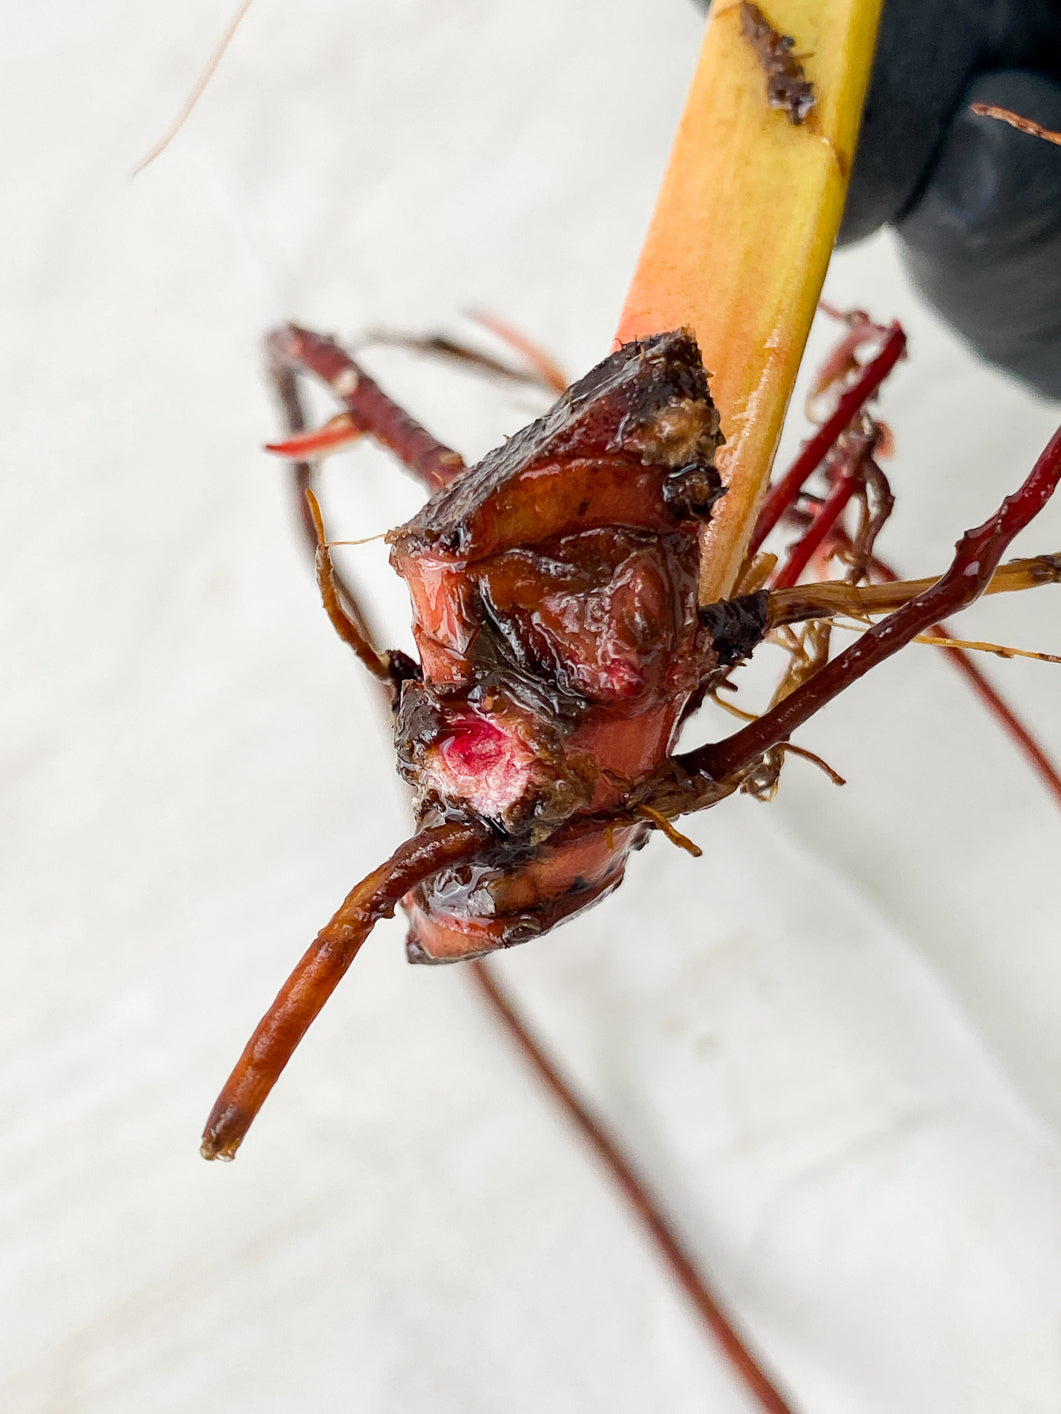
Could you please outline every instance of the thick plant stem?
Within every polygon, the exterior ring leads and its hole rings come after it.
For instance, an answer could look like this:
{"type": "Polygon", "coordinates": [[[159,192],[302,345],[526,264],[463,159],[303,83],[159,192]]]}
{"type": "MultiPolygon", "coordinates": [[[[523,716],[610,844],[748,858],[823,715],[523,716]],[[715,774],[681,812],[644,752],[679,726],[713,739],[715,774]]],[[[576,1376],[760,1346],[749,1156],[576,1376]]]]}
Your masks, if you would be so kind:
{"type": "Polygon", "coordinates": [[[700,343],[727,440],[717,462],[729,489],[705,533],[701,602],[730,597],[740,572],[840,220],[871,62],[880,7],[879,0],[776,0],[770,7],[770,22],[793,39],[815,91],[815,108],[799,125],[768,104],[764,73],[754,49],[742,31],[740,5],[714,4],[691,89],[654,214],[619,326],[620,341],[690,324],[700,343]]]}

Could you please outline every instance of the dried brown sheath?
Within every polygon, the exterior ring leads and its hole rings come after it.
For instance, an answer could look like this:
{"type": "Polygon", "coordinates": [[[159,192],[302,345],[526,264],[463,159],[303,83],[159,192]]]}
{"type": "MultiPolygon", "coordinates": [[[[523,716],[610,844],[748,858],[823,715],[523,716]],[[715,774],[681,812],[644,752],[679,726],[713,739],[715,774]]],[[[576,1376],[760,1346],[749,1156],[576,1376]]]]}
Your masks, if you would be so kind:
{"type": "Polygon", "coordinates": [[[794,52],[795,41],[792,37],[778,32],[760,8],[749,0],[743,0],[740,6],[742,30],[754,49],[767,77],[767,93],[769,106],[785,111],[791,123],[798,125],[803,123],[815,104],[814,87],[807,79],[799,57],[794,52]]]}

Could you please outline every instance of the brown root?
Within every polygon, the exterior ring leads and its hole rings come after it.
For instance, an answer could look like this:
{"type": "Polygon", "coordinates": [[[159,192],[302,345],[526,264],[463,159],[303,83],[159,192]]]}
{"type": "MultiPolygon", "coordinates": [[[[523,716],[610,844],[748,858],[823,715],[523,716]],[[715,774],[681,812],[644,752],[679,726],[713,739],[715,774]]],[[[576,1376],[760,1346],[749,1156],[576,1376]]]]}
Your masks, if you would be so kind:
{"type": "Polygon", "coordinates": [[[349,967],[376,922],[392,915],[399,901],[412,888],[442,868],[470,859],[492,836],[487,826],[469,822],[428,828],[400,845],[393,855],[353,889],[301,959],[254,1032],[213,1107],[203,1133],[201,1152],[205,1159],[233,1159],[250,1126],[305,1033],[349,967]]]}

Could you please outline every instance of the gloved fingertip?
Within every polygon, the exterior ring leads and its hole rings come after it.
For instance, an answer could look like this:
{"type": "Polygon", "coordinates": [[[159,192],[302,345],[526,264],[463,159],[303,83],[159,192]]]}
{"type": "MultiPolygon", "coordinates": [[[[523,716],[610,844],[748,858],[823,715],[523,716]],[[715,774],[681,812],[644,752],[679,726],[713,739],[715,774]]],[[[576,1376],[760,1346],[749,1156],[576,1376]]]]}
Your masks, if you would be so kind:
{"type": "Polygon", "coordinates": [[[968,103],[981,102],[1008,108],[1052,128],[1061,128],[1061,84],[1023,69],[983,74],[970,85],[916,204],[897,224],[904,263],[923,294],[981,355],[1047,395],[1061,398],[1061,149],[970,111],[968,103]]]}

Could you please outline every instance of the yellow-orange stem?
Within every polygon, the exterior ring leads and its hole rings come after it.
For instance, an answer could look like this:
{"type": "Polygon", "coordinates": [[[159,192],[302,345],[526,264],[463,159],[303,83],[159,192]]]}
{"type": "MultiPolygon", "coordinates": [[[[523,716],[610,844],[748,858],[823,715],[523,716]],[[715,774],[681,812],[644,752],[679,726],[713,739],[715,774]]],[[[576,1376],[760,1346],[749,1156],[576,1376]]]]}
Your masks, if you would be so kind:
{"type": "Polygon", "coordinates": [[[766,76],[741,27],[740,5],[715,3],[671,158],[617,334],[622,341],[682,325],[693,326],[708,366],[727,444],[719,455],[719,468],[730,489],[705,536],[703,602],[730,595],[738,577],[838,227],[872,58],[881,0],[771,0],[765,8],[770,23],[793,39],[815,91],[816,105],[803,125],[767,105],[766,76]]]}

